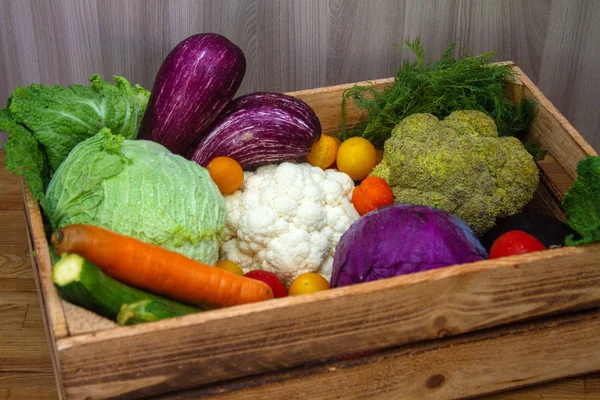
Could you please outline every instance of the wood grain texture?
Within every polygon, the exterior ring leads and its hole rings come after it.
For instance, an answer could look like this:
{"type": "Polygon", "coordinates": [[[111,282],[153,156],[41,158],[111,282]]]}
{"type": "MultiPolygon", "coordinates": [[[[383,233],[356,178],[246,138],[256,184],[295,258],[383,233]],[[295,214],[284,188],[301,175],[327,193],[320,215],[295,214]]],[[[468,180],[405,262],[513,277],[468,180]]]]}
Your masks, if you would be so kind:
{"type": "Polygon", "coordinates": [[[64,314],[62,310],[62,306],[55,287],[52,281],[52,265],[50,260],[49,247],[45,234],[41,213],[38,202],[33,196],[27,187],[23,184],[22,189],[24,194],[25,204],[25,214],[27,222],[29,246],[32,250],[31,258],[37,261],[34,265],[34,277],[44,312],[43,316],[48,319],[49,335],[49,339],[53,344],[56,339],[68,336],[68,331],[64,314]]]}
{"type": "Polygon", "coordinates": [[[3,215],[3,219],[0,224],[0,234],[2,238],[0,242],[0,267],[3,277],[10,278],[29,278],[31,275],[31,269],[30,252],[26,242],[24,243],[22,239],[26,233],[24,214],[24,210],[1,210],[3,215]]]}
{"type": "MultiPolygon", "coordinates": [[[[174,400],[206,398],[213,399],[241,399],[246,400],[272,398],[299,399],[309,398],[314,399],[453,399],[485,393],[501,391],[508,387],[523,386],[532,381],[551,380],[554,375],[567,370],[576,375],[582,368],[600,368],[600,339],[594,333],[600,326],[600,311],[594,311],[506,327],[439,341],[432,341],[388,350],[384,352],[354,360],[346,360],[326,365],[317,365],[212,385],[186,393],[178,393],[160,398],[174,400]],[[596,344],[590,347],[584,344],[593,336],[596,344]],[[330,390],[335,385],[336,391],[330,390]]],[[[577,381],[575,388],[560,386],[553,394],[562,399],[570,398],[564,392],[586,395],[584,385],[577,381]]],[[[505,398],[527,398],[514,396],[505,398]]]]}
{"type": "MultiPolygon", "coordinates": [[[[53,369],[48,353],[48,347],[35,284],[31,274],[31,263],[27,244],[23,210],[10,210],[12,201],[9,197],[0,209],[0,236],[2,240],[0,244],[0,399],[56,399],[56,393],[53,369]]],[[[7,187],[17,187],[18,179],[1,170],[0,179],[7,187]]],[[[0,204],[5,199],[0,193],[0,204]]]]}
{"type": "Polygon", "coordinates": [[[453,40],[457,42],[457,46],[460,51],[469,50],[475,54],[483,53],[494,50],[500,60],[513,60],[524,70],[527,75],[536,81],[539,72],[541,56],[548,28],[549,11],[551,2],[543,0],[521,1],[504,0],[494,1],[461,0],[457,4],[455,21],[453,33],[453,40]]]}
{"type": "MultiPolygon", "coordinates": [[[[244,51],[249,65],[239,94],[263,90],[285,92],[351,82],[391,77],[405,56],[395,46],[405,38],[421,36],[430,57],[436,58],[455,40],[459,53],[469,49],[475,53],[496,50],[498,60],[513,60],[531,77],[592,145],[597,150],[600,146],[600,110],[598,69],[600,49],[600,2],[593,0],[506,0],[490,1],[466,0],[165,0],[0,0],[0,104],[4,104],[14,86],[36,83],[69,85],[75,83],[84,84],[95,71],[106,77],[121,75],[150,89],[162,60],[177,43],[193,33],[209,31],[225,34],[244,51]]],[[[0,144],[6,139],[0,134],[0,144]]]]}
{"type": "MultiPolygon", "coordinates": [[[[323,133],[327,134],[334,135],[341,131],[342,127],[341,122],[342,118],[341,101],[343,92],[353,86],[353,84],[343,84],[324,88],[310,89],[302,91],[288,92],[289,95],[300,98],[310,106],[315,112],[321,123],[323,133]]],[[[345,112],[345,120],[347,129],[357,124],[366,114],[361,114],[362,111],[357,108],[353,102],[347,102],[345,112]]],[[[370,86],[378,90],[382,90],[387,87],[393,82],[393,78],[384,78],[386,79],[358,82],[357,84],[370,86]]]]}
{"type": "MultiPolygon", "coordinates": [[[[0,192],[2,195],[3,200],[0,204],[0,210],[24,210],[22,192],[19,187],[14,184],[14,180],[6,179],[0,179],[0,192]]],[[[10,176],[6,170],[4,161],[5,159],[5,153],[0,151],[0,175],[5,176],[10,176]]]]}
{"type": "Polygon", "coordinates": [[[600,373],[595,373],[597,374],[591,374],[585,377],[584,381],[584,385],[586,393],[600,395],[600,373]]]}
{"type": "Polygon", "coordinates": [[[538,386],[523,388],[515,391],[505,392],[484,396],[477,399],[479,400],[511,400],[515,399],[522,400],[541,400],[545,398],[566,399],[585,399],[585,395],[589,398],[594,398],[594,393],[591,393],[586,390],[585,379],[569,378],[562,380],[548,383],[544,386],[550,391],[545,394],[540,394],[538,386]]]}
{"type": "Polygon", "coordinates": [[[545,95],[523,72],[520,68],[515,67],[517,76],[522,83],[524,88],[524,96],[532,98],[536,100],[538,105],[536,117],[534,121],[531,125],[528,134],[528,138],[539,142],[543,149],[547,149],[557,163],[573,181],[577,175],[576,169],[578,161],[589,155],[597,155],[597,153],[556,107],[545,95]]]}
{"type": "Polygon", "coordinates": [[[542,66],[540,70],[539,87],[576,128],[583,131],[585,136],[595,149],[600,149],[600,116],[598,112],[600,108],[600,81],[599,76],[600,48],[600,3],[594,0],[566,1],[553,1],[549,25],[555,29],[549,29],[542,59],[542,66]]]}
{"type": "Polygon", "coordinates": [[[398,66],[401,58],[401,53],[394,45],[403,43],[403,25],[404,1],[357,1],[329,0],[329,7],[327,78],[328,85],[390,77],[398,66]]]}
{"type": "Polygon", "coordinates": [[[57,348],[56,343],[57,339],[68,335],[68,329],[60,300],[52,280],[52,266],[48,252],[49,248],[47,243],[39,204],[21,179],[21,184],[25,205],[25,214],[27,231],[26,235],[28,246],[31,251],[30,257],[33,268],[33,275],[40,304],[41,312],[50,359],[53,367],[55,383],[59,400],[64,399],[61,362],[57,355],[57,348]],[[38,267],[37,260],[42,260],[38,267]]]}

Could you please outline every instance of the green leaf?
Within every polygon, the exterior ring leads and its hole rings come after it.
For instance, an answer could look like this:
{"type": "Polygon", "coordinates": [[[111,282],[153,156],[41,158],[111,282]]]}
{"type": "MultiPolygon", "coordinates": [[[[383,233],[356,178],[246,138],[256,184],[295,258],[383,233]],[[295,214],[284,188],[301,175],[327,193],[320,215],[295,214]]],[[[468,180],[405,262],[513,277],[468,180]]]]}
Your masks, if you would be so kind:
{"type": "Polygon", "coordinates": [[[7,170],[24,178],[32,193],[42,206],[46,206],[45,190],[50,178],[45,154],[41,148],[39,143],[28,129],[14,121],[6,108],[0,111],[0,131],[5,131],[9,133],[8,141],[5,144],[4,148],[6,156],[5,161],[5,166],[7,170]]]}
{"type": "Polygon", "coordinates": [[[600,241],[600,157],[596,156],[590,156],[579,162],[577,168],[577,177],[565,195],[562,203],[567,219],[567,224],[582,236],[581,240],[575,240],[571,237],[566,238],[565,244],[572,246],[586,244],[600,241]]]}
{"type": "Polygon", "coordinates": [[[125,78],[115,77],[116,86],[101,79],[100,75],[96,74],[91,77],[92,86],[74,85],[67,87],[34,84],[25,88],[17,87],[12,93],[8,108],[11,118],[28,129],[42,146],[47,155],[51,172],[56,170],[76,144],[94,135],[103,127],[108,127],[116,134],[129,138],[136,138],[149,96],[149,92],[139,86],[132,87],[125,78]]]}

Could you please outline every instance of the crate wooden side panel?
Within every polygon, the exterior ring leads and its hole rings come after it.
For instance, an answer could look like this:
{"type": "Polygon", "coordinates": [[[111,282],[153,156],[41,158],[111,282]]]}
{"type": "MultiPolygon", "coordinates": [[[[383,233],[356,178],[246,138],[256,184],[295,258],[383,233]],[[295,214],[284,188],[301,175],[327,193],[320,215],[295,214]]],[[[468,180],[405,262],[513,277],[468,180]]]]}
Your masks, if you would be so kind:
{"type": "Polygon", "coordinates": [[[23,182],[23,190],[25,202],[26,219],[31,241],[30,246],[34,255],[34,276],[39,284],[38,290],[44,301],[41,304],[46,312],[47,319],[55,338],[60,338],[68,336],[68,332],[64,313],[60,304],[60,299],[56,290],[52,282],[52,270],[49,251],[48,250],[48,244],[45,238],[44,228],[40,209],[37,201],[23,182]]]}
{"type": "Polygon", "coordinates": [[[25,210],[28,242],[32,255],[31,259],[34,278],[40,303],[40,308],[49,348],[49,353],[53,366],[59,400],[65,399],[62,381],[62,372],[56,343],[57,339],[68,336],[65,315],[61,306],[60,299],[52,282],[52,271],[47,243],[44,236],[44,229],[40,209],[37,201],[33,196],[26,184],[22,181],[22,190],[25,201],[25,210]]]}
{"type": "Polygon", "coordinates": [[[454,399],[481,395],[577,375],[600,369],[600,337],[596,334],[600,326],[600,309],[503,327],[456,337],[399,347],[361,358],[316,365],[210,385],[198,389],[161,396],[165,400],[203,399],[220,400],[230,399],[247,400],[272,398],[277,399],[394,399],[454,399]]]}
{"type": "MultiPolygon", "coordinates": [[[[340,133],[342,129],[341,118],[342,113],[341,102],[342,96],[345,91],[356,85],[369,86],[379,90],[389,86],[393,83],[394,77],[375,80],[313,89],[291,92],[287,94],[301,99],[309,105],[315,112],[319,118],[322,128],[324,134],[336,135],[340,133]]],[[[357,124],[367,115],[356,107],[353,101],[348,101],[346,104],[345,115],[347,127],[351,127],[357,124]]]]}
{"type": "Polygon", "coordinates": [[[517,66],[513,66],[517,76],[523,86],[523,96],[534,98],[538,101],[538,111],[535,122],[531,126],[529,134],[530,139],[538,140],[542,148],[548,150],[556,161],[569,176],[573,180],[577,177],[576,168],[578,161],[584,158],[588,155],[598,155],[595,151],[537,87],[517,66]]]}
{"type": "Polygon", "coordinates": [[[183,388],[281,369],[350,353],[379,349],[467,332],[549,314],[600,306],[600,244],[578,248],[566,248],[496,260],[489,260],[336,289],[307,296],[291,297],[143,325],[60,339],[58,344],[63,372],[63,381],[69,398],[100,398],[127,394],[131,398],[183,388]]]}

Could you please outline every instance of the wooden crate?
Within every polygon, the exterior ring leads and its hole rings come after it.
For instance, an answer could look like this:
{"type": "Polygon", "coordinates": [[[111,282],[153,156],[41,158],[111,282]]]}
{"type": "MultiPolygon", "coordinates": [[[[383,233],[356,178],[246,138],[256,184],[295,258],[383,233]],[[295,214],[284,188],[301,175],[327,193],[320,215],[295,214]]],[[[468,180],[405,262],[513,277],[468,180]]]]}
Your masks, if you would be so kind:
{"type": "MultiPolygon", "coordinates": [[[[51,281],[51,266],[39,206],[24,186],[28,226],[35,273],[60,395],[67,399],[136,398],[160,395],[167,399],[207,398],[300,398],[304,399],[351,398],[428,398],[443,399],[473,396],[600,370],[600,244],[547,250],[537,253],[461,265],[316,293],[235,307],[129,327],[112,327],[88,321],[87,329],[78,328],[74,311],[65,311],[51,281]]],[[[518,77],[509,90],[516,102],[527,95],[538,100],[540,110],[530,132],[550,154],[539,164],[543,180],[530,206],[564,220],[559,202],[576,175],[576,163],[587,155],[597,154],[517,66],[513,66],[518,77]]],[[[321,120],[325,133],[334,134],[340,130],[340,95],[350,84],[291,93],[311,105],[321,120]]],[[[363,116],[351,106],[347,120],[353,124],[363,116]]],[[[381,88],[391,83],[390,78],[373,82],[381,88]]]]}

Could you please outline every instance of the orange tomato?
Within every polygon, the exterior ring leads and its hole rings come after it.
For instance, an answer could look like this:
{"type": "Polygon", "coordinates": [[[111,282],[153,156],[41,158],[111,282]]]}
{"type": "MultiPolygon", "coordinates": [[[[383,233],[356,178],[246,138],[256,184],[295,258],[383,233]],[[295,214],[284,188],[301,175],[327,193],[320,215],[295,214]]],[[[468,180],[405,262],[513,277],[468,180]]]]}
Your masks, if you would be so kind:
{"type": "Polygon", "coordinates": [[[326,135],[322,135],[320,139],[312,145],[310,152],[306,156],[308,163],[314,166],[326,169],[330,167],[335,163],[338,149],[342,142],[336,137],[326,135]]]}
{"type": "Polygon", "coordinates": [[[361,182],[361,184],[354,189],[352,196],[352,202],[359,215],[364,215],[371,211],[383,206],[393,204],[394,197],[391,188],[384,179],[374,176],[369,176],[361,182]]]}
{"type": "Polygon", "coordinates": [[[319,291],[328,290],[330,286],[329,282],[322,276],[316,273],[305,273],[300,275],[293,281],[288,290],[288,295],[293,296],[317,292],[319,291]]]}
{"type": "Polygon", "coordinates": [[[216,267],[227,271],[240,276],[244,276],[244,273],[241,267],[236,263],[232,261],[228,260],[220,260],[216,263],[216,267]]]}
{"type": "Polygon", "coordinates": [[[244,181],[244,175],[243,170],[240,164],[232,158],[223,156],[213,158],[206,167],[212,179],[218,187],[221,193],[225,195],[232,194],[241,187],[244,181]]]}
{"type": "Polygon", "coordinates": [[[344,141],[340,146],[337,153],[336,163],[339,171],[348,174],[353,180],[358,181],[365,179],[373,169],[377,162],[377,155],[375,147],[366,139],[359,137],[353,137],[344,141]]]}

